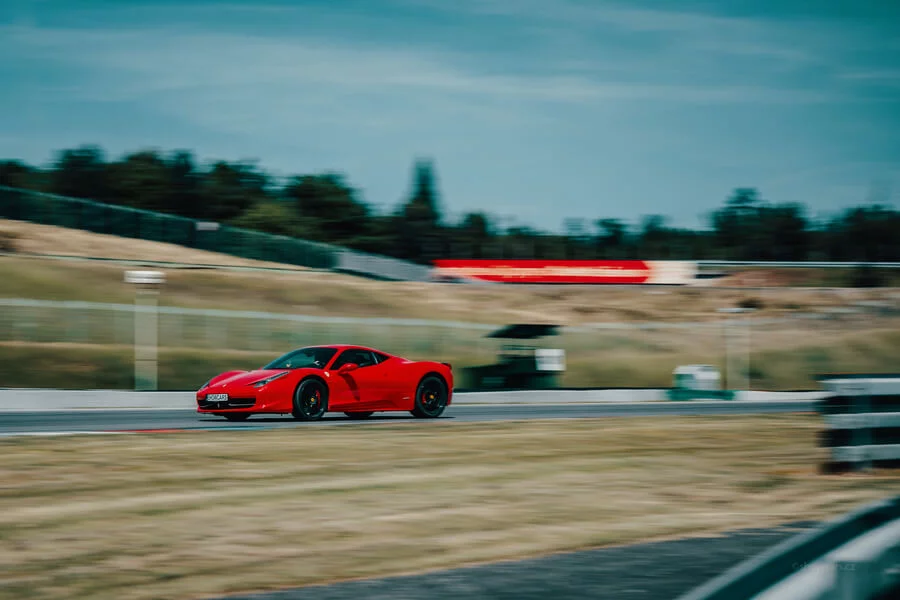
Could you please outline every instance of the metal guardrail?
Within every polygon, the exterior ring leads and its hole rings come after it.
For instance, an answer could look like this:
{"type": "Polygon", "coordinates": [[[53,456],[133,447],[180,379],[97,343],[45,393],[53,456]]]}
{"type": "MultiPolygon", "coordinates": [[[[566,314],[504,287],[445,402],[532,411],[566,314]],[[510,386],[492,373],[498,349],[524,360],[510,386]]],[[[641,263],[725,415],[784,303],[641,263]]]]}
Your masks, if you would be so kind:
{"type": "Polygon", "coordinates": [[[333,268],[338,271],[375,277],[380,279],[406,281],[418,281],[423,282],[432,280],[433,267],[384,256],[364,253],[356,251],[343,250],[336,253],[336,262],[333,268]]]}
{"type": "Polygon", "coordinates": [[[697,260],[698,267],[715,268],[744,267],[783,268],[805,268],[826,269],[839,268],[852,269],[862,267],[871,267],[895,269],[900,268],[900,262],[876,262],[854,261],[740,261],[718,260],[697,260]]]}
{"type": "MultiPolygon", "coordinates": [[[[683,596],[679,600],[881,600],[900,597],[900,495],[861,509],[809,533],[791,539],[763,554],[742,564],[683,596]]],[[[831,375],[819,378],[828,396],[816,402],[817,411],[823,415],[827,428],[821,436],[819,445],[829,449],[829,456],[821,470],[826,473],[852,471],[875,467],[900,467],[900,375],[831,375]]]]}
{"type": "Polygon", "coordinates": [[[820,378],[823,386],[831,395],[821,401],[817,408],[824,418],[826,430],[821,434],[820,445],[829,449],[829,458],[822,466],[822,470],[829,473],[861,470],[873,467],[900,467],[900,375],[848,375],[820,378]]]}
{"type": "MultiPolygon", "coordinates": [[[[849,600],[873,598],[896,587],[900,580],[898,569],[900,565],[900,520],[895,520],[864,535],[836,551],[829,559],[829,566],[833,577],[837,600],[849,600]]],[[[900,592],[900,588],[893,591],[900,592]]]]}
{"type": "Polygon", "coordinates": [[[679,600],[829,600],[877,600],[898,597],[892,593],[900,591],[900,495],[862,508],[814,530],[790,539],[759,555],[738,565],[720,576],[681,596],[679,600]]]}

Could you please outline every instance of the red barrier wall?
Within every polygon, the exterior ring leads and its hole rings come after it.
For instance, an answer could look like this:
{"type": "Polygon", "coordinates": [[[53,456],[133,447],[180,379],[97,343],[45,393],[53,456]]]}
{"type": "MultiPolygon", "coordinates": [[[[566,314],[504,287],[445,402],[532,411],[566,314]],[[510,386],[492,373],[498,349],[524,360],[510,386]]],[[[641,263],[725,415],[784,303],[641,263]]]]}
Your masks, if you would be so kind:
{"type": "Polygon", "coordinates": [[[582,284],[658,284],[681,285],[689,283],[694,280],[697,268],[696,263],[688,261],[592,260],[507,260],[499,259],[465,260],[446,259],[434,261],[436,279],[464,278],[507,283],[559,283],[582,284]]]}

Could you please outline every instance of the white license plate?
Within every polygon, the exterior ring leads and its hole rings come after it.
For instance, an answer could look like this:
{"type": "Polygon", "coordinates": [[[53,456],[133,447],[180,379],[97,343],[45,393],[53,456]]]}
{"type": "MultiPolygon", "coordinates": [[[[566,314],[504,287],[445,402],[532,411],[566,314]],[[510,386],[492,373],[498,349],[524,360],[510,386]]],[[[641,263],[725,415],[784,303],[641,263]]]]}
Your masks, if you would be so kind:
{"type": "Polygon", "coordinates": [[[228,394],[207,394],[206,400],[210,402],[222,402],[228,400],[228,394]]]}

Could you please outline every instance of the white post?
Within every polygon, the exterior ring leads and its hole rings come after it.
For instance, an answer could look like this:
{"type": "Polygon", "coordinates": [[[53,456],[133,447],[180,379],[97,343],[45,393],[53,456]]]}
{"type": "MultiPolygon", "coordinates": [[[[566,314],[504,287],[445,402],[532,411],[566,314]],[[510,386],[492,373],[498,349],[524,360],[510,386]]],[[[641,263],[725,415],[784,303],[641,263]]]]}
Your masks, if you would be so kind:
{"type": "Polygon", "coordinates": [[[746,337],[744,347],[744,389],[749,391],[751,386],[750,365],[750,317],[744,319],[744,330],[746,337]]]}
{"type": "Polygon", "coordinates": [[[158,386],[158,315],[157,304],[159,287],[164,281],[164,274],[156,271],[126,271],[125,281],[136,285],[134,320],[134,351],[135,355],[134,372],[135,391],[156,390],[158,386]]]}
{"type": "MultiPolygon", "coordinates": [[[[743,363],[743,370],[740,364],[735,368],[733,363],[737,357],[735,350],[732,345],[736,336],[731,326],[732,321],[727,318],[725,327],[726,379],[725,389],[750,390],[750,320],[735,323],[739,327],[745,328],[745,338],[742,350],[743,360],[737,360],[743,363]],[[744,375],[740,375],[742,370],[744,375]]],[[[728,314],[751,313],[754,309],[740,308],[720,308],[717,312],[728,314]]]]}
{"type": "Polygon", "coordinates": [[[732,379],[732,364],[731,337],[730,321],[726,318],[723,327],[723,334],[725,350],[725,363],[724,384],[723,388],[727,390],[731,389],[732,379]]]}

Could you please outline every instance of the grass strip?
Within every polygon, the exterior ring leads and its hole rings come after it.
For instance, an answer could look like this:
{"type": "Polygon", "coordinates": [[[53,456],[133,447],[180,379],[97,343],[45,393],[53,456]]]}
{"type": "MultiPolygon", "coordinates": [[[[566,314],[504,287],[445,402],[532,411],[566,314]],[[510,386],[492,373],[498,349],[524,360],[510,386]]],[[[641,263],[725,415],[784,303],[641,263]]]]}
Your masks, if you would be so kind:
{"type": "Polygon", "coordinates": [[[362,424],[337,428],[298,428],[290,430],[54,438],[13,438],[0,441],[0,564],[4,580],[0,598],[188,598],[419,571],[589,547],[834,516],[895,491],[900,480],[896,472],[825,477],[816,472],[824,452],[815,446],[821,420],[813,415],[647,418],[501,423],[454,423],[362,424]]]}

